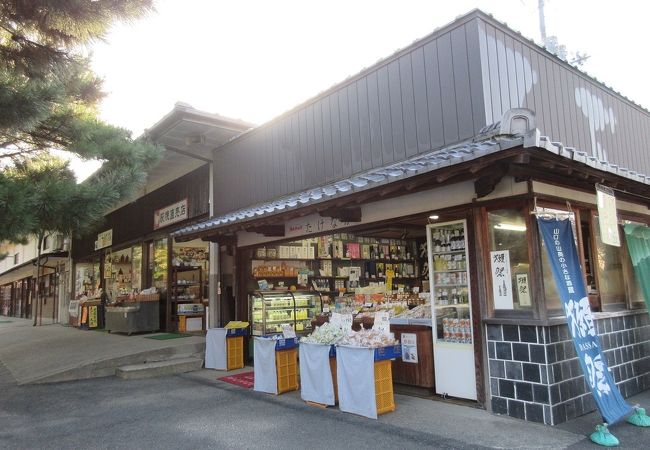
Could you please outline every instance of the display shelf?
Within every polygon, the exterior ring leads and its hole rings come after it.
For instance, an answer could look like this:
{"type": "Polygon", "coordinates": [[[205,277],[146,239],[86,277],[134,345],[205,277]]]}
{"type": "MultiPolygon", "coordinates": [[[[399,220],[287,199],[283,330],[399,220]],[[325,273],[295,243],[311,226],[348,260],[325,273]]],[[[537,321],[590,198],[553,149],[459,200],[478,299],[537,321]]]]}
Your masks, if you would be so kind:
{"type": "Polygon", "coordinates": [[[179,272],[184,272],[189,271],[202,269],[202,267],[200,266],[172,266],[172,271],[179,272]]]}
{"type": "Polygon", "coordinates": [[[191,317],[203,317],[202,329],[205,329],[205,311],[199,313],[179,314],[176,305],[183,304],[203,304],[204,300],[202,296],[203,290],[203,270],[201,266],[171,266],[170,294],[171,312],[171,320],[176,323],[179,331],[185,328],[184,318],[191,317]],[[192,274],[192,277],[198,278],[198,280],[194,279],[179,279],[179,274],[187,274],[191,272],[197,272],[196,275],[192,274]],[[182,298],[186,295],[195,295],[195,298],[182,298]],[[198,287],[199,293],[191,293],[190,289],[196,290],[198,287]]]}
{"type": "Polygon", "coordinates": [[[439,255],[458,254],[464,254],[466,250],[465,249],[461,249],[459,250],[440,251],[436,252],[437,251],[432,252],[432,255],[439,255]]]}
{"type": "Polygon", "coordinates": [[[457,303],[459,304],[454,304],[442,305],[438,304],[434,305],[435,309],[452,308],[469,308],[470,305],[467,303],[457,303]]]}
{"type": "Polygon", "coordinates": [[[449,269],[447,270],[434,270],[433,273],[443,273],[460,272],[467,272],[467,269],[449,269]]]}
{"type": "Polygon", "coordinates": [[[469,286],[465,283],[466,284],[438,284],[437,283],[436,288],[457,287],[465,287],[469,286]]]}
{"type": "Polygon", "coordinates": [[[253,310],[292,310],[295,308],[292,306],[282,306],[268,307],[262,308],[264,307],[259,307],[253,306],[253,310]]]}
{"type": "Polygon", "coordinates": [[[322,303],[321,294],[317,291],[270,292],[262,291],[257,291],[249,295],[249,308],[253,334],[260,335],[276,334],[278,330],[272,325],[281,324],[292,324],[297,333],[307,333],[311,331],[311,319],[322,311],[322,303]],[[287,311],[291,312],[290,317],[279,319],[271,319],[267,318],[270,311],[287,311]],[[271,302],[275,300],[288,301],[292,302],[290,306],[271,306],[271,302]],[[303,318],[295,318],[306,312],[307,317],[303,318]],[[302,329],[296,326],[300,324],[302,329]]]}

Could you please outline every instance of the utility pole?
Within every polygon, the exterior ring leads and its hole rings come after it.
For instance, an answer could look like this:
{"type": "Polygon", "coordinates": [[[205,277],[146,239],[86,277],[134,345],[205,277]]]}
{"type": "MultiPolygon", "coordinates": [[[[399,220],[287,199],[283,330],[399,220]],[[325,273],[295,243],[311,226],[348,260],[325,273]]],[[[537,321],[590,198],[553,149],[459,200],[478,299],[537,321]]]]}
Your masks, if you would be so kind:
{"type": "Polygon", "coordinates": [[[545,23],[544,8],[544,0],[538,0],[538,6],[539,22],[541,38],[543,46],[546,46],[546,38],[547,40],[546,33],[545,23]]]}

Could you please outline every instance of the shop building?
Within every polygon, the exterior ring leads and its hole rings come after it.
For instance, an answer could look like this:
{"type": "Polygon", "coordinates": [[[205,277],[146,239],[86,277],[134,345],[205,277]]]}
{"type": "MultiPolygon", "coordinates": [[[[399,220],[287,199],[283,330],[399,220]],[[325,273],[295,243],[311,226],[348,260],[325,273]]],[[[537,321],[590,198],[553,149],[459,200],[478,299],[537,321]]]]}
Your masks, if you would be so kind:
{"type": "Polygon", "coordinates": [[[19,244],[3,243],[1,251],[7,255],[0,263],[0,315],[11,317],[28,318],[33,319],[37,297],[37,278],[39,282],[39,292],[40,300],[37,318],[40,323],[53,323],[59,321],[61,312],[59,307],[60,299],[65,293],[65,285],[69,273],[68,244],[60,234],[51,234],[44,237],[43,246],[41,250],[41,268],[39,273],[36,265],[38,253],[38,239],[34,237],[28,240],[27,244],[19,244]]]}
{"type": "MultiPolygon", "coordinates": [[[[173,110],[146,132],[151,140],[164,146],[166,150],[163,159],[149,174],[147,184],[135,200],[117,207],[106,215],[105,224],[96,235],[74,240],[72,251],[75,267],[71,299],[99,299],[100,289],[108,294],[110,303],[132,305],[131,301],[151,300],[151,295],[157,295],[158,307],[154,308],[147,302],[147,314],[158,314],[154,322],[160,324],[159,329],[167,331],[204,331],[209,324],[209,313],[210,244],[204,241],[177,243],[169,238],[170,233],[182,227],[206,219],[211,211],[211,150],[251,127],[243,122],[199,111],[185,104],[177,103],[173,110]]],[[[77,302],[73,300],[71,311],[73,316],[79,316],[77,302]]],[[[153,318],[144,318],[149,331],[153,318]]],[[[76,322],[76,317],[72,317],[71,323],[76,322]]]]}
{"type": "Polygon", "coordinates": [[[176,242],[200,239],[215,242],[229,258],[221,261],[219,297],[226,287],[235,294],[233,311],[221,312],[222,323],[230,319],[251,321],[253,333],[274,333],[281,324],[293,324],[298,332],[307,332],[322,318],[318,310],[351,308],[367,314],[360,323],[364,326],[378,304],[429,303],[431,348],[419,344],[424,322],[394,320],[395,327],[412,326],[424,357],[416,365],[418,374],[398,374],[405,383],[427,388],[436,394],[468,399],[498,414],[554,425],[596,409],[578,362],[533,214],[564,214],[574,222],[582,268],[603,349],[620,390],[626,398],[650,387],[650,322],[624,240],[619,248],[603,244],[599,231],[596,184],[611,188],[616,195],[618,220],[649,224],[650,166],[647,138],[650,128],[650,113],[480,11],[474,11],[264,125],[250,131],[214,150],[214,198],[220,199],[209,220],[172,232],[176,242]]]}

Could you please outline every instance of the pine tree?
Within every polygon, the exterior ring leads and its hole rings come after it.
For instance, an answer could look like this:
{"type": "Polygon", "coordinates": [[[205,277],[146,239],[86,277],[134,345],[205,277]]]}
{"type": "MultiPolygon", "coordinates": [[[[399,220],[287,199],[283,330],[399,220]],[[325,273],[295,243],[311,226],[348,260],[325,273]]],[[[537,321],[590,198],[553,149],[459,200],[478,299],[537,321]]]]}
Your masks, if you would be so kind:
{"type": "MultiPolygon", "coordinates": [[[[83,214],[75,214],[78,218],[77,229],[87,228],[89,222],[96,222],[108,208],[132,194],[145,181],[147,170],[158,161],[162,150],[146,142],[132,139],[129,131],[103,123],[97,118],[97,105],[103,96],[100,79],[92,72],[86,53],[88,45],[101,38],[115,21],[135,20],[152,10],[152,0],[4,0],[0,5],[0,163],[4,167],[15,163],[29,164],[35,155],[54,149],[66,150],[86,159],[98,159],[104,161],[102,168],[79,188],[75,195],[97,195],[95,206],[83,214]]],[[[24,185],[11,176],[16,173],[0,170],[0,240],[18,239],[33,232],[36,220],[33,216],[34,201],[23,194],[24,185]]]]}
{"type": "Polygon", "coordinates": [[[46,233],[59,232],[70,235],[86,232],[99,222],[110,207],[129,198],[146,181],[146,173],[161,157],[162,149],[146,141],[133,139],[129,131],[109,125],[98,119],[97,106],[102,97],[101,80],[91,71],[88,55],[88,45],[103,37],[113,22],[134,20],[153,10],[152,0],[3,0],[0,4],[0,241],[20,241],[30,234],[42,238],[46,233]],[[65,150],[86,159],[98,159],[104,162],[101,168],[84,183],[77,184],[67,164],[48,154],[51,149],[65,150]]]}

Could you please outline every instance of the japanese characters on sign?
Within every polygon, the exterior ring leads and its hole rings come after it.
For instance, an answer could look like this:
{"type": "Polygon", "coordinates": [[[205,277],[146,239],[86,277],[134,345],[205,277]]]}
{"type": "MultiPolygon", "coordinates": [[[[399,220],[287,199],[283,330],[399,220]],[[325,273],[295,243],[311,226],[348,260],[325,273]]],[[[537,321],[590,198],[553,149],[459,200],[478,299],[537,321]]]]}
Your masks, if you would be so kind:
{"type": "Polygon", "coordinates": [[[567,220],[563,221],[538,219],[539,228],[543,237],[552,268],[557,289],[561,299],[567,320],[567,325],[587,383],[590,387],[601,414],[607,423],[612,424],[629,414],[631,407],[624,401],[607,367],[607,361],[603,357],[580,267],[570,222],[567,220]]]}
{"type": "Polygon", "coordinates": [[[510,267],[509,250],[502,250],[500,251],[491,251],[490,255],[492,282],[494,305],[494,309],[513,309],[513,303],[512,280],[510,267]]]}
{"type": "Polygon", "coordinates": [[[414,333],[401,333],[402,351],[402,358],[403,362],[407,363],[411,363],[418,364],[417,339],[417,335],[414,333]]]}
{"type": "Polygon", "coordinates": [[[516,286],[519,303],[520,306],[531,306],[530,289],[529,290],[528,275],[526,274],[515,274],[516,282],[516,286]]]}
{"type": "Polygon", "coordinates": [[[330,231],[335,231],[341,228],[345,228],[350,226],[349,222],[340,221],[339,219],[328,217],[323,217],[318,214],[313,214],[308,216],[293,220],[287,222],[285,226],[285,237],[299,236],[330,231]]]}
{"type": "Polygon", "coordinates": [[[154,214],[154,230],[188,219],[188,199],[183,200],[155,211],[154,214]]]}
{"type": "Polygon", "coordinates": [[[97,240],[95,242],[95,250],[98,250],[112,245],[112,235],[113,231],[114,230],[110,229],[106,231],[98,234],[97,236],[97,240]]]}

